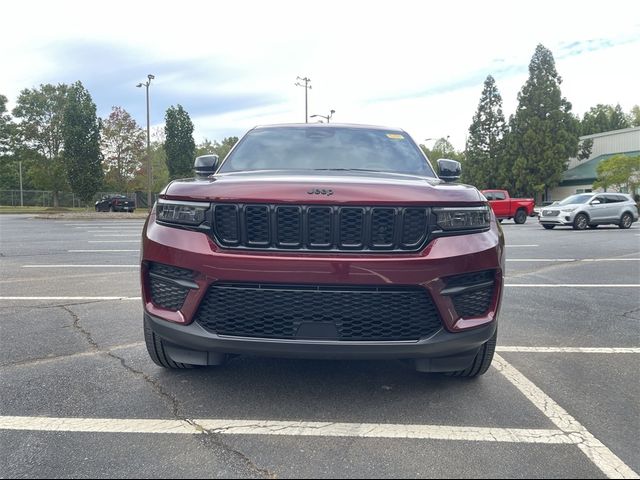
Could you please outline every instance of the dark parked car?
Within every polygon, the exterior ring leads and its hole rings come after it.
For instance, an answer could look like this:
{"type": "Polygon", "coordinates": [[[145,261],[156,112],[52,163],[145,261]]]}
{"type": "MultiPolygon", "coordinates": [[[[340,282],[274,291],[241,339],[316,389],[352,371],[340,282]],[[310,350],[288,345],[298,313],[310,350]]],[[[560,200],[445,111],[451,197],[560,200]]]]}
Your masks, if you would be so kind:
{"type": "Polygon", "coordinates": [[[123,195],[114,195],[112,196],[103,196],[102,199],[95,203],[95,208],[96,212],[104,212],[108,211],[113,212],[134,212],[135,208],[135,201],[123,195]]]}
{"type": "Polygon", "coordinates": [[[197,365],[220,365],[229,355],[242,354],[281,357],[343,359],[407,359],[420,371],[443,372],[472,378],[488,370],[496,346],[497,322],[503,290],[504,246],[503,234],[484,196],[474,187],[452,183],[460,174],[460,163],[439,159],[440,179],[416,143],[403,130],[353,125],[301,124],[252,128],[236,145],[213,175],[206,175],[203,158],[198,166],[201,178],[173,181],[164,189],[146,222],[143,235],[141,275],[146,346],[153,361],[164,368],[187,368],[197,365]]]}

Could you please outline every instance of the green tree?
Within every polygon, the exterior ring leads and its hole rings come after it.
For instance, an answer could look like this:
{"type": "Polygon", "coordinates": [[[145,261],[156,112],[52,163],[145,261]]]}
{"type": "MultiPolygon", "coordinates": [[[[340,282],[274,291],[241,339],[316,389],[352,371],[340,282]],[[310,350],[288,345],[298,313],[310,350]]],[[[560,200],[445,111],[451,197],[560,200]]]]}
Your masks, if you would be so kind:
{"type": "Polygon", "coordinates": [[[78,80],[67,92],[67,101],[64,111],[62,130],[64,145],[63,158],[69,184],[73,192],[86,202],[91,200],[102,184],[103,176],[102,165],[102,156],[100,150],[100,122],[96,114],[96,106],[93,102],[90,94],[78,80]]]}
{"type": "Polygon", "coordinates": [[[238,141],[238,137],[233,136],[231,137],[225,137],[221,143],[215,142],[214,145],[214,153],[218,155],[221,160],[225,158],[229,152],[238,141]]]}
{"type": "Polygon", "coordinates": [[[164,146],[166,152],[167,162],[170,178],[173,179],[192,176],[193,163],[195,158],[195,143],[193,139],[193,124],[188,114],[180,104],[176,107],[172,106],[167,110],[165,118],[165,128],[166,140],[164,146]]]}
{"type": "Polygon", "coordinates": [[[629,121],[631,126],[636,127],[640,126],[640,106],[638,105],[634,105],[631,109],[629,117],[629,121]]]}
{"type": "Polygon", "coordinates": [[[63,116],[67,94],[69,87],[65,84],[52,85],[46,84],[37,89],[24,89],[20,94],[13,112],[13,116],[18,119],[17,130],[19,145],[16,149],[16,155],[30,163],[29,174],[35,187],[39,189],[53,191],[53,198],[54,206],[59,206],[59,192],[68,190],[68,184],[62,157],[62,152],[64,143],[62,134],[63,116]]]}
{"type": "Polygon", "coordinates": [[[497,188],[503,185],[499,179],[505,175],[500,175],[503,145],[502,143],[506,130],[505,120],[502,109],[502,99],[493,78],[490,74],[485,81],[479,104],[470,127],[466,148],[466,160],[462,175],[462,180],[479,188],[497,188]]]}
{"type": "Polygon", "coordinates": [[[229,152],[238,141],[238,137],[232,136],[230,137],[225,137],[220,143],[216,140],[212,141],[205,138],[204,141],[197,145],[195,156],[198,156],[210,154],[216,154],[222,160],[226,157],[229,152]]]}
{"type": "Polygon", "coordinates": [[[617,104],[613,109],[611,113],[610,119],[610,130],[616,130],[623,129],[631,127],[631,123],[619,104],[617,104]]]}
{"type": "Polygon", "coordinates": [[[632,127],[632,120],[624,112],[619,103],[614,107],[610,105],[598,104],[585,113],[580,125],[580,131],[581,135],[588,135],[621,129],[632,127]]]}
{"type": "Polygon", "coordinates": [[[640,155],[632,157],[622,154],[608,158],[600,163],[597,168],[597,179],[593,186],[594,189],[601,188],[606,189],[612,186],[618,186],[619,188],[626,189],[628,193],[634,194],[640,184],[640,155]]]}
{"type": "Polygon", "coordinates": [[[16,126],[12,121],[11,116],[7,114],[8,111],[6,105],[8,100],[6,96],[0,94],[0,189],[14,189],[19,188],[19,169],[17,160],[14,153],[16,136],[16,126]]]}
{"type": "Polygon", "coordinates": [[[613,109],[610,105],[599,104],[594,107],[591,107],[589,111],[584,114],[580,126],[580,135],[588,135],[605,132],[610,130],[610,119],[613,109]]]}
{"type": "Polygon", "coordinates": [[[107,189],[122,192],[128,192],[129,184],[133,179],[135,174],[141,167],[145,154],[146,135],[144,131],[135,121],[128,112],[121,107],[113,107],[109,117],[103,121],[101,140],[101,148],[104,160],[103,164],[105,175],[105,185],[107,189]]]}
{"type": "Polygon", "coordinates": [[[587,159],[591,156],[592,152],[593,144],[593,139],[584,139],[579,145],[579,151],[577,157],[578,160],[581,161],[587,159]]]}
{"type": "MultiPolygon", "coordinates": [[[[169,173],[166,160],[166,154],[163,143],[156,141],[152,141],[150,147],[152,170],[153,177],[152,188],[152,192],[159,192],[166,186],[169,181],[169,173]]],[[[135,174],[135,178],[128,184],[128,189],[138,191],[147,191],[148,186],[147,165],[146,161],[141,163],[135,174]]]]}
{"type": "Polygon", "coordinates": [[[558,185],[566,168],[569,159],[577,154],[578,146],[578,123],[571,113],[571,104],[561,94],[561,79],[556,70],[552,53],[542,45],[538,45],[529,66],[529,78],[518,94],[519,103],[515,114],[510,117],[509,131],[505,138],[506,152],[505,160],[511,164],[510,174],[506,179],[510,185],[505,185],[517,196],[529,196],[543,193],[547,196],[547,190],[558,185]]]}

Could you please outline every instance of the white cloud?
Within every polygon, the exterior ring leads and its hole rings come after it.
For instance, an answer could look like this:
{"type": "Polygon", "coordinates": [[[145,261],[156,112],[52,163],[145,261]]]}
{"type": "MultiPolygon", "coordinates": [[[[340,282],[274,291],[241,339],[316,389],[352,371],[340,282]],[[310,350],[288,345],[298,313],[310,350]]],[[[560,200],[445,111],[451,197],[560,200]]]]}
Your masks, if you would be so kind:
{"type": "MultiPolygon", "coordinates": [[[[219,139],[262,123],[303,121],[304,115],[304,90],[293,85],[298,74],[312,78],[308,113],[325,115],[335,108],[334,121],[379,124],[403,127],[420,142],[428,137],[447,136],[460,149],[480,96],[485,75],[493,73],[503,98],[506,117],[515,110],[518,92],[527,77],[526,68],[538,42],[556,54],[557,68],[564,80],[562,93],[574,104],[574,112],[581,113],[597,103],[620,103],[625,110],[640,102],[635,83],[640,76],[640,1],[570,2],[453,1],[440,3],[420,1],[258,1],[210,2],[186,0],[173,4],[115,0],[89,10],[83,0],[42,1],[24,0],[3,5],[4,22],[0,35],[2,74],[0,78],[0,92],[14,100],[20,89],[34,86],[74,63],[75,59],[56,56],[59,45],[107,45],[129,52],[117,65],[104,65],[104,70],[126,67],[128,72],[140,70],[139,79],[146,77],[148,65],[180,62],[180,70],[156,76],[154,96],[162,91],[178,103],[182,95],[214,95],[229,98],[266,92],[276,101],[270,105],[243,105],[219,115],[193,113],[197,141],[204,137],[219,139]],[[567,47],[576,42],[597,46],[595,39],[629,43],[567,56],[567,47]],[[520,67],[520,72],[508,74],[506,67],[520,67]]],[[[112,87],[111,98],[120,96],[124,109],[140,112],[139,97],[112,87]]],[[[121,83],[128,86],[132,79],[124,78],[121,83]]],[[[144,123],[144,116],[137,115],[138,123],[144,123]]]]}

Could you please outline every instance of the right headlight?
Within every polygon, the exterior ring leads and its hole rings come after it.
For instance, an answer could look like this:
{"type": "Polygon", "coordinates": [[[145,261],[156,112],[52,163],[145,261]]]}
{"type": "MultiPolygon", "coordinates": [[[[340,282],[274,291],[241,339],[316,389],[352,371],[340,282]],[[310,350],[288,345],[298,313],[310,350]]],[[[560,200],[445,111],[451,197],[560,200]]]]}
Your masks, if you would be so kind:
{"type": "Polygon", "coordinates": [[[165,222],[171,224],[190,226],[197,226],[203,223],[205,219],[205,213],[210,207],[210,203],[198,202],[191,202],[159,199],[156,204],[156,221],[165,222]]]}
{"type": "Polygon", "coordinates": [[[488,228],[490,224],[490,210],[488,205],[476,207],[442,207],[434,208],[433,212],[437,217],[437,225],[445,231],[472,230],[479,230],[488,228]]]}

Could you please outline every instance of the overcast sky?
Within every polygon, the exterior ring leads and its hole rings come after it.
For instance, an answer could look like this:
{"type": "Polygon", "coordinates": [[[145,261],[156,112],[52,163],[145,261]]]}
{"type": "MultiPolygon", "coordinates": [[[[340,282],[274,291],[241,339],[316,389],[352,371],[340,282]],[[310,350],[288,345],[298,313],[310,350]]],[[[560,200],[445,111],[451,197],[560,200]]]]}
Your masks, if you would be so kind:
{"type": "Polygon", "coordinates": [[[562,92],[578,115],[599,103],[620,104],[626,113],[640,100],[640,1],[446,1],[358,1],[350,0],[244,1],[234,0],[161,2],[111,0],[106,2],[9,0],[0,8],[0,94],[6,95],[12,108],[20,90],[46,83],[71,83],[79,79],[91,93],[100,116],[107,117],[113,106],[121,106],[131,113],[142,127],[146,126],[144,89],[134,87],[150,73],[156,75],[151,87],[151,126],[162,126],[167,107],[181,103],[194,121],[196,142],[241,134],[257,124],[304,122],[304,89],[294,86],[297,76],[310,78],[309,114],[327,115],[334,108],[333,122],[376,124],[404,128],[419,143],[434,144],[424,139],[446,136],[461,151],[487,75],[493,74],[502,97],[506,118],[516,110],[518,93],[527,78],[529,62],[539,42],[552,51],[562,81],[562,92]]]}

